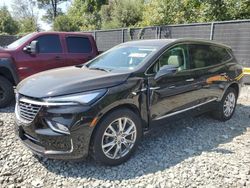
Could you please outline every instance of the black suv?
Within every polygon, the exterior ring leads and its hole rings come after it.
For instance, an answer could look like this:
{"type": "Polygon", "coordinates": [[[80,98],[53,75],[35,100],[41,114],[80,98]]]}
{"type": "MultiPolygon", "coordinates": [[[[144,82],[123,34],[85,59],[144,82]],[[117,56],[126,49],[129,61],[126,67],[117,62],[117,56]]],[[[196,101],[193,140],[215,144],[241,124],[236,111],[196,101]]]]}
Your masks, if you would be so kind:
{"type": "Polygon", "coordinates": [[[16,111],[17,133],[25,145],[37,154],[51,158],[66,159],[73,159],[84,158],[91,153],[95,160],[108,165],[117,165],[127,160],[135,150],[139,143],[144,132],[148,130],[155,124],[171,119],[177,119],[181,116],[196,115],[207,112],[211,112],[213,116],[222,121],[230,120],[234,112],[242,81],[242,67],[236,61],[231,49],[227,46],[209,41],[180,39],[144,40],[123,43],[109,50],[84,65],[52,70],[37,74],[26,79],[18,85],[16,97],[16,111]]]}

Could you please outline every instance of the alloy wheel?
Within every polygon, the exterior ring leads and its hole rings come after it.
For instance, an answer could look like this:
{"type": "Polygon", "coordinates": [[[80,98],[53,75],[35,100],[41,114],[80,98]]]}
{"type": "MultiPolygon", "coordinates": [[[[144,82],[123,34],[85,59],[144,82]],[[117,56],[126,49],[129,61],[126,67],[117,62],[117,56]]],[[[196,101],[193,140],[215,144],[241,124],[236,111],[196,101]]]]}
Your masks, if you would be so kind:
{"type": "Polygon", "coordinates": [[[136,141],[137,130],[135,124],[130,118],[126,117],[122,117],[115,120],[111,123],[109,124],[104,133],[102,139],[102,150],[103,152],[108,158],[113,159],[119,159],[123,157],[129,153],[129,152],[133,147],[136,141]]]}
{"type": "Polygon", "coordinates": [[[236,97],[234,93],[232,92],[228,93],[228,94],[224,102],[223,109],[224,114],[227,118],[228,117],[233,113],[235,106],[236,101],[236,97]]]}

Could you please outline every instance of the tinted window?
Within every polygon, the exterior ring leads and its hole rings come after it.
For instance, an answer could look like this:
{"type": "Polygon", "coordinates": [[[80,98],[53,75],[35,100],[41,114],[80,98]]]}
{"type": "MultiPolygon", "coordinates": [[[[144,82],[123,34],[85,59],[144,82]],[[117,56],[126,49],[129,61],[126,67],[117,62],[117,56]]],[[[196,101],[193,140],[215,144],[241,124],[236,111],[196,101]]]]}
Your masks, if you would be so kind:
{"type": "Polygon", "coordinates": [[[8,49],[15,49],[22,45],[31,38],[35,35],[35,33],[31,33],[27,35],[26,35],[10,44],[10,45],[7,46],[8,49]]]}
{"type": "Polygon", "coordinates": [[[67,40],[67,44],[68,52],[71,53],[90,53],[92,51],[92,47],[90,42],[88,38],[84,37],[67,37],[66,42],[67,40]]]}
{"type": "Polygon", "coordinates": [[[147,72],[151,74],[154,73],[155,73],[159,70],[165,65],[172,65],[178,68],[178,71],[189,69],[189,67],[186,54],[186,45],[178,45],[168,50],[164,53],[161,56],[158,60],[156,64],[152,67],[151,66],[150,70],[147,72]]]}
{"type": "Polygon", "coordinates": [[[38,42],[39,53],[60,53],[62,52],[62,48],[60,42],[59,36],[57,35],[43,35],[45,36],[41,36],[36,39],[38,42]]]}
{"type": "Polygon", "coordinates": [[[219,62],[221,63],[227,61],[231,59],[231,56],[226,49],[221,47],[215,46],[210,46],[211,53],[214,54],[215,57],[218,58],[219,62]]]}
{"type": "Polygon", "coordinates": [[[211,45],[195,44],[193,45],[189,45],[189,54],[192,61],[191,66],[191,68],[200,68],[213,65],[219,64],[231,59],[231,55],[228,53],[226,49],[216,46],[211,45]]]}

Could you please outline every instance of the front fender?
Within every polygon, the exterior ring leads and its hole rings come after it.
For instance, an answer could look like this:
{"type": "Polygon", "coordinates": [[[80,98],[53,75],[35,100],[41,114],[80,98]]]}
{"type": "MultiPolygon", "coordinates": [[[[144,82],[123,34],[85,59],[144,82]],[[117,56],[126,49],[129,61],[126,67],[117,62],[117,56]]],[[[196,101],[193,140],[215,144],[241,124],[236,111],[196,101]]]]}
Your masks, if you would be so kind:
{"type": "Polygon", "coordinates": [[[98,120],[96,124],[98,124],[103,117],[108,113],[118,108],[125,107],[129,108],[132,110],[137,112],[141,119],[144,127],[148,125],[147,96],[147,95],[146,91],[138,92],[136,91],[141,91],[141,88],[145,86],[142,85],[144,84],[142,79],[135,79],[125,82],[124,84],[120,85],[110,88],[109,89],[106,95],[98,103],[93,112],[99,112],[95,116],[98,120]]]}
{"type": "Polygon", "coordinates": [[[16,85],[18,84],[20,80],[17,73],[16,67],[12,59],[10,58],[0,58],[0,72],[2,67],[2,69],[4,74],[9,74],[5,71],[8,70],[11,75],[10,75],[13,79],[16,85]]]}

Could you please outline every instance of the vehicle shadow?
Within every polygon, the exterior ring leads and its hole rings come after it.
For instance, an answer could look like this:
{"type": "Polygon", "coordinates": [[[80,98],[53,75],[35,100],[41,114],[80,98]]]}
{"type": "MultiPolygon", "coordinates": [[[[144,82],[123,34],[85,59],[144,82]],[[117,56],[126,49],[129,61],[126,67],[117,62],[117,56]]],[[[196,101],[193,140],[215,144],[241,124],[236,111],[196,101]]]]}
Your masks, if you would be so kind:
{"type": "Polygon", "coordinates": [[[14,113],[15,109],[15,102],[13,101],[10,105],[4,108],[0,108],[0,113],[14,113]]]}
{"type": "Polygon", "coordinates": [[[102,180],[126,180],[157,172],[162,171],[176,165],[189,158],[201,155],[204,152],[214,152],[226,154],[232,154],[233,151],[228,150],[217,147],[221,144],[232,141],[236,137],[246,132],[247,128],[250,128],[250,105],[248,106],[238,104],[236,111],[232,119],[226,122],[220,122],[211,118],[210,116],[206,115],[194,118],[188,117],[178,121],[169,123],[169,125],[162,125],[158,126],[145,136],[137,151],[130,160],[120,166],[110,167],[99,165],[92,161],[82,162],[52,160],[39,158],[42,165],[52,172],[61,176],[76,178],[92,178],[102,180]]]}

